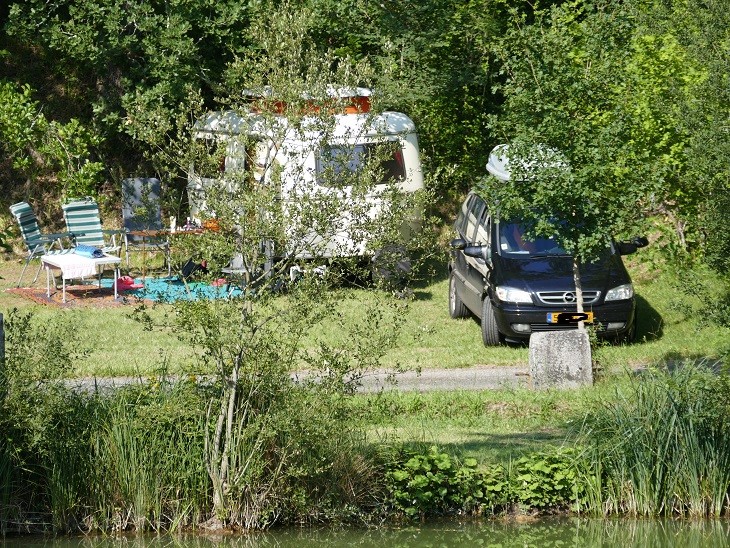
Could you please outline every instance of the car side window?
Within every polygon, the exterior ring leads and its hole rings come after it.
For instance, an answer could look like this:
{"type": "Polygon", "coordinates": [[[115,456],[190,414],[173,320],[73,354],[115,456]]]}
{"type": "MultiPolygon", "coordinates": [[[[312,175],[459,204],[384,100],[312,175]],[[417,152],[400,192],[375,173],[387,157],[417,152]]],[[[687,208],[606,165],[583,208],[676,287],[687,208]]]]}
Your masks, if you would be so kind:
{"type": "Polygon", "coordinates": [[[490,237],[491,229],[490,231],[491,220],[489,214],[489,209],[485,206],[478,220],[474,242],[476,245],[489,245],[490,237]]]}
{"type": "Polygon", "coordinates": [[[476,240],[479,221],[487,208],[485,202],[477,196],[475,196],[469,212],[467,229],[465,235],[469,243],[474,243],[476,240]]]}
{"type": "Polygon", "coordinates": [[[456,220],[454,224],[454,227],[459,234],[465,236],[467,225],[468,213],[471,206],[474,200],[474,195],[469,195],[462,205],[456,220]]]}

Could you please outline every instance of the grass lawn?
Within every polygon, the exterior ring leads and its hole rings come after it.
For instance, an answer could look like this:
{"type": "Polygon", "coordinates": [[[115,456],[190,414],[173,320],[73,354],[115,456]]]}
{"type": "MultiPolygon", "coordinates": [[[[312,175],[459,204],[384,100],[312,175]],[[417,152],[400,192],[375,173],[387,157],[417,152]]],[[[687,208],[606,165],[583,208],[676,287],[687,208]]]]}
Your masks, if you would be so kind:
{"type": "MultiPolygon", "coordinates": [[[[146,331],[142,325],[131,318],[132,304],[107,308],[86,308],[64,309],[35,303],[28,299],[5,291],[16,284],[21,264],[16,258],[7,257],[0,262],[0,312],[6,312],[14,307],[32,311],[40,318],[62,314],[77,327],[79,344],[89,347],[89,353],[78,361],[75,376],[147,376],[164,369],[174,373],[198,368],[194,353],[181,345],[172,334],[146,331]]],[[[690,298],[676,291],[669,276],[647,271],[644,264],[628,264],[633,276],[638,297],[639,323],[637,343],[630,345],[604,345],[597,349],[594,356],[598,365],[608,372],[629,366],[655,364],[671,359],[704,356],[715,357],[727,350],[727,330],[713,325],[703,325],[685,312],[690,298]]],[[[409,368],[461,368],[479,365],[528,365],[528,348],[524,346],[509,346],[486,348],[481,343],[479,323],[474,319],[451,320],[447,311],[447,283],[444,266],[440,271],[444,274],[416,288],[396,347],[388,352],[384,365],[398,363],[409,368]]],[[[32,281],[33,269],[32,264],[24,278],[24,285],[32,281]]],[[[163,315],[170,308],[160,305],[154,312],[163,315]]],[[[46,283],[42,272],[37,284],[40,288],[46,283]]],[[[367,292],[361,292],[358,299],[368,299],[367,292]]]]}
{"type": "Polygon", "coordinates": [[[571,426],[577,424],[591,402],[606,390],[606,384],[600,389],[594,388],[567,392],[516,390],[465,391],[438,391],[425,393],[399,392],[357,397],[355,406],[365,421],[369,441],[376,443],[392,441],[402,442],[412,446],[438,446],[485,463],[500,462],[504,463],[523,454],[538,450],[548,445],[562,445],[571,426]]]}

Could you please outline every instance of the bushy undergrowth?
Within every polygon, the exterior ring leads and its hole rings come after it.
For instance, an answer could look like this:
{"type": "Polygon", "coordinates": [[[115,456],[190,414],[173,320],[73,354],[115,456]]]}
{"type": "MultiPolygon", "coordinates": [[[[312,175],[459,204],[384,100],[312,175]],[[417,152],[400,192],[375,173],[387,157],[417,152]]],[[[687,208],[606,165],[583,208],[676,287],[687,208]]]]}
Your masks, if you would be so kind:
{"type": "MultiPolygon", "coordinates": [[[[232,418],[233,431],[227,461],[233,471],[222,488],[228,513],[222,518],[214,513],[211,459],[206,457],[216,422],[209,419],[220,405],[221,391],[217,381],[202,382],[198,379],[152,379],[124,388],[101,392],[68,387],[59,377],[74,354],[60,350],[48,359],[42,375],[38,375],[33,357],[53,353],[50,349],[64,346],[68,334],[56,326],[35,321],[30,316],[12,313],[8,318],[8,356],[0,378],[0,523],[3,531],[29,530],[82,531],[159,531],[200,525],[208,520],[229,527],[263,528],[276,524],[356,520],[377,506],[384,495],[375,476],[383,475],[376,456],[370,453],[332,395],[317,385],[274,384],[269,391],[258,390],[253,397],[242,391],[242,405],[232,418]]],[[[261,379],[240,380],[244,389],[252,382],[261,383],[261,379]]]]}
{"type": "Polygon", "coordinates": [[[402,452],[390,465],[387,477],[391,497],[390,502],[394,510],[406,517],[413,518],[454,514],[463,515],[492,515],[515,511],[547,511],[579,509],[584,495],[581,479],[585,473],[573,450],[557,448],[524,456],[507,465],[478,466],[476,459],[468,458],[461,460],[432,446],[424,451],[407,450],[402,452]]]}
{"type": "Polygon", "coordinates": [[[730,377],[720,364],[702,361],[680,364],[668,369],[651,370],[637,377],[590,410],[578,430],[568,439],[571,449],[555,449],[526,455],[501,467],[478,467],[470,458],[461,462],[434,448],[417,452],[406,452],[393,464],[389,475],[393,507],[404,515],[414,517],[455,513],[493,513],[512,509],[545,511],[566,510],[602,515],[709,517],[727,515],[730,511],[730,377]]]}
{"type": "MultiPolygon", "coordinates": [[[[0,514],[4,530],[52,528],[60,532],[87,531],[157,531],[197,526],[214,516],[212,512],[212,486],[204,458],[208,393],[197,384],[184,381],[173,384],[153,383],[122,389],[109,394],[77,394],[68,388],[64,397],[46,401],[36,413],[55,417],[44,431],[17,429],[8,413],[2,425],[9,438],[0,449],[0,514]]],[[[378,506],[383,497],[378,460],[342,422],[333,422],[333,417],[317,413],[325,404],[315,405],[311,399],[303,396],[299,401],[263,419],[239,424],[232,462],[244,464],[226,487],[231,516],[223,525],[263,528],[278,524],[309,523],[358,520],[378,506]]]]}
{"type": "MultiPolygon", "coordinates": [[[[220,381],[147,379],[145,383],[106,392],[69,389],[59,378],[75,354],[65,325],[35,322],[28,316],[11,312],[8,318],[8,350],[0,378],[0,533],[19,530],[91,531],[166,530],[198,526],[208,521],[232,527],[264,528],[280,524],[338,523],[398,517],[422,519],[442,515],[491,515],[514,511],[574,511],[597,514],[720,516],[730,510],[730,379],[727,373],[702,363],[646,372],[592,409],[566,449],[553,449],[525,455],[504,465],[489,465],[436,448],[377,447],[367,443],[361,431],[363,417],[343,403],[348,398],[320,383],[273,383],[264,391],[258,383],[255,393],[241,390],[241,404],[232,415],[228,462],[232,472],[220,488],[226,513],[222,518],[215,511],[212,461],[208,456],[216,422],[209,419],[221,405],[220,381]]],[[[241,379],[241,389],[258,382],[262,379],[241,379]]]]}
{"type": "Polygon", "coordinates": [[[576,442],[585,448],[586,465],[590,471],[586,484],[589,506],[595,513],[652,516],[662,515],[717,516],[730,512],[730,379],[726,370],[718,371],[719,365],[704,362],[686,363],[670,369],[652,370],[635,379],[629,390],[618,391],[612,399],[603,403],[589,414],[576,442]]]}

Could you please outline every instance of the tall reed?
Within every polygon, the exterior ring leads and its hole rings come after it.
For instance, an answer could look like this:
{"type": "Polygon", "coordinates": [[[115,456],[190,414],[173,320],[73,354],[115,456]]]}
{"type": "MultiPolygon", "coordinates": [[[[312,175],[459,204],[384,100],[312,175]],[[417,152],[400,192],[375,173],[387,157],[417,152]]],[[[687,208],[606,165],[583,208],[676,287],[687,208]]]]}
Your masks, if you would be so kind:
{"type": "Polygon", "coordinates": [[[586,478],[587,504],[596,513],[644,516],[718,516],[728,513],[730,480],[730,395],[727,372],[717,372],[706,362],[689,362],[672,369],[654,370],[634,379],[628,390],[617,391],[615,398],[602,403],[587,416],[576,442],[584,448],[591,476],[586,478]]]}
{"type": "Polygon", "coordinates": [[[93,448],[96,477],[94,505],[98,522],[92,526],[102,529],[168,530],[177,526],[199,522],[209,503],[208,496],[209,484],[203,461],[203,407],[195,389],[182,382],[172,386],[151,386],[122,390],[107,400],[106,415],[94,437],[93,448]]]}
{"type": "Polygon", "coordinates": [[[13,466],[10,453],[8,449],[6,440],[0,440],[0,536],[4,537],[7,532],[7,523],[9,519],[9,504],[11,492],[11,482],[13,466]]]}
{"type": "Polygon", "coordinates": [[[266,408],[240,410],[236,416],[231,451],[231,468],[237,472],[231,475],[228,486],[229,524],[247,529],[266,528],[275,524],[337,522],[359,520],[383,498],[377,460],[365,443],[363,437],[342,414],[342,404],[315,385],[298,388],[287,383],[285,390],[266,408]]]}

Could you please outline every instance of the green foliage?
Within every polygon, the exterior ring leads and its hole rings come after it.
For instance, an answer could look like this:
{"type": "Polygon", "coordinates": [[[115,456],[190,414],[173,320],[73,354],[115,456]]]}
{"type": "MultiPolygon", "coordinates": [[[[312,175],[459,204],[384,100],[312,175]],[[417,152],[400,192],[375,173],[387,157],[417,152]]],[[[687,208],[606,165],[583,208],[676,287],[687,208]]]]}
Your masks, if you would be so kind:
{"type": "MultiPolygon", "coordinates": [[[[373,3],[325,0],[289,2],[284,9],[272,2],[140,1],[122,8],[113,0],[65,2],[10,1],[0,46],[7,77],[0,108],[8,114],[1,123],[5,152],[33,184],[39,175],[57,176],[71,194],[94,194],[129,174],[156,174],[168,184],[167,207],[184,218],[184,190],[189,151],[182,145],[198,113],[236,102],[247,84],[246,71],[269,55],[298,68],[300,75],[316,66],[325,74],[345,60],[366,61],[374,67],[365,83],[381,91],[385,108],[407,112],[417,124],[431,198],[431,213],[450,219],[455,201],[483,172],[489,149],[499,142],[544,143],[562,151],[573,168],[573,176],[545,192],[542,199],[564,211],[599,210],[604,221],[594,226],[580,218],[587,234],[576,244],[585,251],[604,244],[609,233],[631,228],[637,214],[649,210],[664,215],[680,246],[722,271],[729,255],[724,220],[728,187],[725,165],[729,147],[725,134],[728,106],[727,66],[728,14],[723,1],[631,1],[583,0],[532,5],[503,2],[444,2],[440,0],[373,3]],[[283,47],[288,41],[266,38],[259,30],[267,25],[281,32],[302,16],[306,21],[307,50],[283,47]],[[573,188],[575,200],[556,201],[561,186],[573,188]],[[37,120],[45,119],[49,129],[39,138],[37,120]],[[34,103],[23,88],[30,85],[34,103]]],[[[14,185],[14,173],[3,174],[5,186],[14,185]]]]}
{"type": "Polygon", "coordinates": [[[548,452],[534,453],[520,458],[511,464],[509,471],[511,489],[517,504],[525,508],[548,509],[565,508],[580,509],[580,502],[584,495],[583,473],[577,458],[578,452],[572,449],[559,449],[548,452]]]}
{"type": "Polygon", "coordinates": [[[718,516],[728,512],[728,487],[730,483],[730,432],[728,428],[728,377],[726,368],[718,371],[719,364],[700,362],[670,363],[667,370],[650,370],[633,382],[627,391],[621,391],[589,414],[578,436],[578,443],[585,448],[585,454],[592,479],[587,482],[587,496],[591,501],[591,511],[607,514],[625,514],[645,516],[673,515],[692,516],[718,516]]]}
{"type": "Polygon", "coordinates": [[[146,385],[123,388],[111,397],[99,401],[97,407],[98,418],[89,440],[94,466],[93,477],[96,484],[92,500],[94,521],[93,527],[102,530],[167,530],[200,522],[207,512],[210,485],[203,459],[205,392],[199,390],[190,379],[183,379],[173,384],[162,378],[146,385]]]}
{"type": "Polygon", "coordinates": [[[493,118],[493,129],[511,144],[512,180],[506,184],[488,177],[481,188],[505,217],[523,219],[535,235],[546,237],[559,236],[567,250],[583,260],[594,258],[615,235],[630,234],[640,228],[644,209],[650,206],[661,188],[660,165],[643,143],[634,143],[632,135],[647,135],[638,116],[626,91],[613,84],[626,73],[626,66],[631,63],[632,14],[630,8],[622,4],[589,1],[557,5],[536,11],[534,23],[528,25],[525,13],[513,9],[512,19],[503,39],[495,44],[494,53],[500,60],[504,81],[497,89],[505,98],[504,112],[493,118]]]}
{"type": "Polygon", "coordinates": [[[92,150],[100,144],[100,139],[77,119],[71,119],[65,124],[47,119],[39,105],[31,98],[31,88],[26,85],[18,92],[12,84],[0,82],[0,138],[6,153],[12,160],[13,167],[18,170],[32,183],[36,183],[41,176],[52,174],[58,179],[60,195],[71,196],[96,195],[100,181],[100,174],[103,168],[102,163],[92,161],[92,150]]]}
{"type": "Polygon", "coordinates": [[[7,530],[7,525],[11,518],[11,508],[9,504],[11,493],[11,487],[13,478],[14,466],[8,440],[4,438],[0,440],[0,536],[5,537],[7,530]]]}
{"type": "Polygon", "coordinates": [[[453,201],[472,185],[474,173],[482,173],[493,139],[485,129],[487,116],[497,110],[498,104],[491,95],[492,75],[491,59],[486,52],[490,44],[500,33],[504,16],[499,5],[483,2],[419,2],[411,1],[363,4],[354,0],[341,2],[319,1],[311,3],[317,15],[315,30],[319,43],[334,44],[338,53],[345,53],[359,59],[365,57],[373,59],[381,76],[375,85],[388,96],[387,108],[408,113],[416,122],[427,174],[433,175],[427,187],[434,191],[433,212],[443,216],[450,216],[453,201]]]}
{"type": "Polygon", "coordinates": [[[506,511],[515,507],[523,511],[539,511],[563,509],[580,510],[585,491],[585,474],[577,451],[570,449],[557,449],[525,455],[506,466],[478,467],[475,459],[467,458],[462,461],[432,445],[426,452],[420,452],[413,450],[404,451],[395,462],[390,464],[386,475],[394,508],[409,518],[422,518],[430,516],[450,514],[465,514],[490,515],[506,511]]]}
{"type": "Polygon", "coordinates": [[[488,509],[503,508],[507,500],[508,484],[505,471],[498,466],[488,470],[478,470],[476,459],[468,458],[462,462],[447,453],[442,452],[435,446],[431,446],[427,452],[405,451],[390,465],[387,475],[393,506],[410,518],[449,514],[478,514],[488,509]]]}
{"type": "MultiPolygon", "coordinates": [[[[14,490],[25,484],[34,485],[42,494],[38,498],[46,500],[53,513],[54,526],[62,530],[72,527],[80,502],[79,493],[89,473],[86,442],[89,431],[88,407],[82,398],[66,389],[62,381],[64,375],[71,369],[74,359],[85,351],[83,342],[77,341],[72,316],[42,321],[31,314],[12,310],[5,318],[6,357],[0,385],[3,389],[0,400],[0,426],[5,434],[4,451],[14,469],[4,495],[7,500],[13,500],[14,490]]],[[[23,511],[37,511],[42,501],[30,498],[30,506],[23,511]]]]}
{"type": "MultiPolygon", "coordinates": [[[[88,352],[88,348],[82,340],[77,339],[73,315],[65,315],[49,319],[38,318],[31,312],[14,309],[4,315],[6,343],[5,367],[1,372],[7,403],[17,404],[27,411],[29,417],[36,414],[30,412],[33,407],[33,401],[27,401],[28,396],[32,398],[36,383],[43,385],[56,386],[59,382],[72,368],[74,360],[88,352]]],[[[43,397],[40,392],[37,397],[43,397]]]]}
{"type": "Polygon", "coordinates": [[[217,382],[183,377],[171,382],[163,377],[150,378],[141,383],[102,393],[68,387],[55,376],[67,370],[68,343],[79,343],[58,333],[58,327],[47,321],[49,347],[37,339],[32,318],[10,316],[7,323],[9,368],[3,380],[7,389],[0,403],[0,426],[4,434],[0,447],[0,529],[9,528],[11,519],[25,522],[29,515],[41,516],[59,532],[94,531],[162,531],[197,525],[210,518],[215,478],[213,464],[225,462],[231,471],[221,492],[225,497],[225,522],[250,528],[264,528],[274,524],[361,520],[380,506],[382,498],[376,457],[365,445],[343,408],[342,385],[312,378],[298,386],[285,374],[275,374],[286,361],[273,347],[258,346],[257,370],[248,369],[237,390],[241,405],[234,412],[225,460],[213,461],[209,456],[217,424],[209,419],[219,405],[228,408],[227,394],[217,382]],[[39,377],[35,360],[48,356],[44,377],[39,377]],[[267,359],[271,370],[264,370],[262,365],[267,359]],[[50,357],[57,350],[56,361],[50,357]]]}
{"type": "Polygon", "coordinates": [[[678,290],[697,299],[687,307],[687,312],[698,319],[701,326],[711,323],[722,327],[730,328],[730,281],[725,278],[707,276],[698,278],[694,277],[704,269],[698,268],[684,270],[694,280],[690,287],[685,286],[677,287],[678,290]]]}

